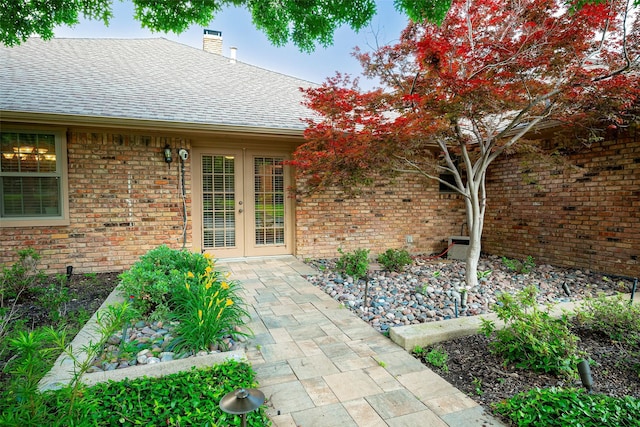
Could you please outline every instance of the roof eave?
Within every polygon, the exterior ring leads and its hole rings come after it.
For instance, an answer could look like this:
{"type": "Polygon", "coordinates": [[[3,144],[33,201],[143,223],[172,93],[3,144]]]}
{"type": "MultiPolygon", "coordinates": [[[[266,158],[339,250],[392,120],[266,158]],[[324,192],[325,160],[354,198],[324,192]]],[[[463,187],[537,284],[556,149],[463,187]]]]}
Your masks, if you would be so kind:
{"type": "Polygon", "coordinates": [[[0,110],[0,121],[20,123],[41,124],[73,126],[92,126],[110,128],[123,128],[139,130],[156,131],[207,132],[243,134],[261,134],[291,136],[303,136],[304,128],[269,128],[265,127],[221,124],[213,124],[190,122],[182,122],[157,120],[111,117],[78,115],[46,113],[0,110]]]}

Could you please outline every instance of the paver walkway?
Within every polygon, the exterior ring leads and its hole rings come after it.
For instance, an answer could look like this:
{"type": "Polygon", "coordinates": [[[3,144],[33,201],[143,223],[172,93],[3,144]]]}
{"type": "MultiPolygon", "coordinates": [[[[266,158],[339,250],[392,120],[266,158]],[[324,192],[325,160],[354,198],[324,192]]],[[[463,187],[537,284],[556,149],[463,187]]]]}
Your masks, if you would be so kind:
{"type": "Polygon", "coordinates": [[[247,356],[256,372],[261,391],[265,394],[269,408],[268,413],[275,426],[341,426],[417,426],[444,427],[504,426],[500,422],[484,412],[482,407],[425,366],[400,347],[379,333],[350,311],[304,279],[302,275],[315,274],[314,270],[292,256],[219,261],[217,266],[232,273],[232,278],[242,282],[251,316],[250,326],[255,334],[247,349],[247,356]]]}

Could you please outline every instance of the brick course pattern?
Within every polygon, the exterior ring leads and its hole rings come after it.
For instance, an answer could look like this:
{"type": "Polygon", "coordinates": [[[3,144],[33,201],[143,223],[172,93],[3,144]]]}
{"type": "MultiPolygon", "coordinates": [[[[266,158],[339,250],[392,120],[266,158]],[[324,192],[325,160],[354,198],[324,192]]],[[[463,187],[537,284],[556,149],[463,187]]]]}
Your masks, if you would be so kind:
{"type": "MultiPolygon", "coordinates": [[[[162,244],[177,248],[182,247],[183,213],[180,185],[180,164],[176,151],[179,147],[190,149],[189,141],[177,138],[111,133],[69,131],[67,138],[70,226],[3,228],[0,239],[1,250],[0,264],[13,263],[17,258],[16,251],[28,247],[36,249],[42,256],[41,266],[49,273],[64,272],[67,265],[73,265],[76,272],[96,272],[123,271],[149,250],[162,244]],[[169,167],[164,160],[163,149],[168,144],[173,148],[174,160],[169,167]]],[[[185,162],[185,182],[187,201],[187,214],[189,218],[191,202],[190,162],[185,162]]],[[[190,224],[187,233],[187,247],[191,246],[190,224]]]]}
{"type": "Polygon", "coordinates": [[[566,169],[516,157],[505,158],[492,166],[487,178],[488,198],[483,247],[487,252],[520,259],[533,255],[537,264],[545,263],[562,266],[591,269],[600,272],[635,277],[640,276],[640,134],[636,132],[630,136],[612,139],[592,146],[569,156],[568,161],[580,169],[566,169]]]}
{"type": "Polygon", "coordinates": [[[449,236],[459,235],[465,222],[464,204],[459,195],[440,193],[438,183],[434,181],[426,181],[414,176],[402,176],[393,183],[386,181],[380,181],[357,197],[347,198],[335,189],[313,195],[297,201],[296,218],[297,228],[296,232],[297,256],[304,258],[327,258],[339,256],[338,248],[348,251],[359,249],[370,249],[372,254],[377,254],[391,248],[405,248],[412,253],[440,253],[447,247],[449,236]],[[407,243],[406,236],[412,236],[413,243],[407,243]]]}

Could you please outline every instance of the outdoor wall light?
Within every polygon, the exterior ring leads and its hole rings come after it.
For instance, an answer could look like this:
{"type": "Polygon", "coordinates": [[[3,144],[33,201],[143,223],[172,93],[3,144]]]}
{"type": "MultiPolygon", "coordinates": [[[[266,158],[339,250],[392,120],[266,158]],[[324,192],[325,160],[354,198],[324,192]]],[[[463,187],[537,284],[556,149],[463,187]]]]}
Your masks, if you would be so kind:
{"type": "Polygon", "coordinates": [[[265,396],[260,390],[254,389],[249,389],[241,388],[225,395],[221,400],[219,406],[223,412],[231,414],[241,415],[241,426],[246,427],[246,414],[259,408],[265,402],[265,396]]]}
{"type": "Polygon", "coordinates": [[[171,147],[168,145],[166,145],[163,151],[164,153],[164,158],[166,163],[170,164],[173,160],[172,156],[171,147]]]}
{"type": "Polygon", "coordinates": [[[587,360],[582,360],[578,365],[578,370],[582,384],[586,388],[589,393],[592,391],[593,381],[591,374],[590,368],[589,364],[587,360]]]}

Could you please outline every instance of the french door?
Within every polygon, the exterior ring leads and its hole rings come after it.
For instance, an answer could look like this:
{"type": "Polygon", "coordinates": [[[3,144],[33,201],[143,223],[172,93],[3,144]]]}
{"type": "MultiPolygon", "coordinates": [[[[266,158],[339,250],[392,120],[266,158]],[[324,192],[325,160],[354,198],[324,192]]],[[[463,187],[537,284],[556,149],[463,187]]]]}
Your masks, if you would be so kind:
{"type": "Polygon", "coordinates": [[[217,258],[291,254],[293,236],[292,232],[293,210],[292,199],[288,198],[286,192],[289,185],[289,175],[283,162],[285,158],[284,154],[262,152],[246,150],[203,150],[198,154],[197,170],[199,184],[197,189],[200,194],[194,193],[200,203],[194,203],[194,208],[198,205],[199,212],[200,226],[201,249],[217,258]]]}

